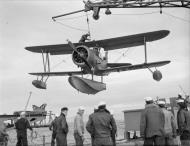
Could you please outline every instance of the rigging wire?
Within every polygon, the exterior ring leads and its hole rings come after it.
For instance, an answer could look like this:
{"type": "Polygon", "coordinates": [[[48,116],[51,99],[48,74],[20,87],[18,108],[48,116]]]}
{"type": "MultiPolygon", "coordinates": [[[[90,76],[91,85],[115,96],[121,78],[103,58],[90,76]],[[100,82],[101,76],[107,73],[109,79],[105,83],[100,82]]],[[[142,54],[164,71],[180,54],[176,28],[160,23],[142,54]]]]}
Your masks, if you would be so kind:
{"type": "Polygon", "coordinates": [[[114,62],[115,63],[117,63],[122,57],[126,57],[126,53],[128,52],[130,48],[129,48],[119,56],[114,62]]]}
{"type": "Polygon", "coordinates": [[[190,23],[190,20],[187,20],[177,16],[175,16],[166,12],[164,12],[162,13],[166,15],[174,18],[185,22],[190,23]]]}
{"type": "Polygon", "coordinates": [[[160,11],[151,11],[153,12],[141,13],[133,13],[129,14],[125,13],[122,13],[118,14],[120,13],[116,14],[110,14],[113,15],[122,15],[120,16],[125,15],[134,15],[132,16],[137,15],[146,15],[151,14],[160,13],[160,11]]]}
{"type": "Polygon", "coordinates": [[[68,25],[61,23],[63,22],[55,21],[56,23],[60,24],[65,27],[76,30],[84,32],[89,31],[87,29],[83,29],[75,27],[68,25]]]}

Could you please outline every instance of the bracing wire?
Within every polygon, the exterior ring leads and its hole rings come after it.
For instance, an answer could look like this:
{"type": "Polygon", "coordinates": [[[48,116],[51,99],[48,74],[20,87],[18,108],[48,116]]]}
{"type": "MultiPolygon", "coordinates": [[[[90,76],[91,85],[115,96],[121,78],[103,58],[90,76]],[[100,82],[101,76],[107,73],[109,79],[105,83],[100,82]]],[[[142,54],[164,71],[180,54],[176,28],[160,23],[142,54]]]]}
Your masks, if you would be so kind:
{"type": "Polygon", "coordinates": [[[119,56],[114,62],[115,63],[117,63],[121,58],[126,56],[126,54],[129,50],[131,48],[129,48],[119,56]]]}

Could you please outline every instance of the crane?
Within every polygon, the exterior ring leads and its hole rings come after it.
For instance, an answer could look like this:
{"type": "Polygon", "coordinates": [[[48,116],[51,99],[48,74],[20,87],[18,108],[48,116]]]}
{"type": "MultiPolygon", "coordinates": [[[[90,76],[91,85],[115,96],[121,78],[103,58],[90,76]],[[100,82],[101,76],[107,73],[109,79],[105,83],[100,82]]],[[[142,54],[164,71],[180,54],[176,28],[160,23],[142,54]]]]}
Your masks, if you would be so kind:
{"type": "Polygon", "coordinates": [[[92,10],[93,12],[93,18],[96,20],[100,19],[99,18],[99,13],[102,8],[106,9],[105,13],[106,15],[110,15],[111,13],[110,8],[160,8],[160,13],[162,13],[162,8],[186,8],[190,9],[190,0],[103,0],[100,2],[93,2],[89,0],[88,1],[84,1],[84,9],[75,11],[68,13],[52,17],[53,20],[56,21],[56,17],[57,18],[73,14],[81,12],[87,12],[92,10]]]}

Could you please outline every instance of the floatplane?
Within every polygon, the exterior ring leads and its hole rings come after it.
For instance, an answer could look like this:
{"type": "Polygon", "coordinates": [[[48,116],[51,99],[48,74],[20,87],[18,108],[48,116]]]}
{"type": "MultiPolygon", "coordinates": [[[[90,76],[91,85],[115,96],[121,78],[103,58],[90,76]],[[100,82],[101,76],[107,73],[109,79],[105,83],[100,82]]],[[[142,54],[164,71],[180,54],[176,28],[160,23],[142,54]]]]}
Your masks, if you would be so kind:
{"type": "Polygon", "coordinates": [[[119,72],[135,70],[142,69],[148,69],[152,74],[154,80],[159,81],[162,79],[162,73],[156,68],[162,66],[163,66],[171,62],[168,60],[164,61],[148,62],[147,59],[147,48],[146,43],[154,41],[161,39],[165,37],[169,34],[169,30],[161,30],[157,31],[149,32],[144,33],[107,39],[94,41],[83,42],[77,43],[72,43],[69,39],[67,44],[50,45],[38,46],[32,46],[24,48],[29,51],[42,54],[44,72],[29,73],[29,74],[37,76],[37,80],[35,80],[31,83],[37,88],[42,89],[46,89],[47,87],[46,83],[48,78],[51,76],[69,76],[68,80],[72,87],[81,92],[88,94],[95,94],[103,90],[106,90],[106,85],[103,81],[103,76],[107,76],[113,72],[119,72]],[[108,63],[108,51],[120,49],[130,47],[140,46],[144,46],[145,61],[139,64],[123,63],[108,63]],[[82,69],[79,71],[74,71],[52,72],[50,70],[50,62],[49,55],[65,55],[67,54],[72,54],[72,59],[75,65],[82,69]],[[101,76],[101,82],[94,80],[94,76],[101,76]],[[83,76],[89,74],[93,77],[91,79],[85,78],[83,76]],[[151,70],[151,68],[155,68],[155,71],[151,70]],[[80,75],[80,77],[76,75],[80,75]]]}

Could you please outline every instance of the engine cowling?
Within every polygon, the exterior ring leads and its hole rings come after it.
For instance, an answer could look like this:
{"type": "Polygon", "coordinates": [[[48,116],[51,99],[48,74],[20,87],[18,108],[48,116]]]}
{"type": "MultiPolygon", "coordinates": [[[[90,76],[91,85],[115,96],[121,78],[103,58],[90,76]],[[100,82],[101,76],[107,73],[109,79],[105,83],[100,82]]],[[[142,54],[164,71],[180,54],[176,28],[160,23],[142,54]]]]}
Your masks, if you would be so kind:
{"type": "Polygon", "coordinates": [[[79,46],[75,48],[77,49],[76,50],[79,52],[73,51],[72,55],[72,59],[73,61],[77,66],[84,67],[85,65],[84,59],[87,60],[88,60],[89,54],[88,47],[84,46],[79,46]]]}
{"type": "Polygon", "coordinates": [[[162,79],[162,73],[158,70],[157,70],[153,72],[153,78],[154,80],[159,81],[162,79]]]}

